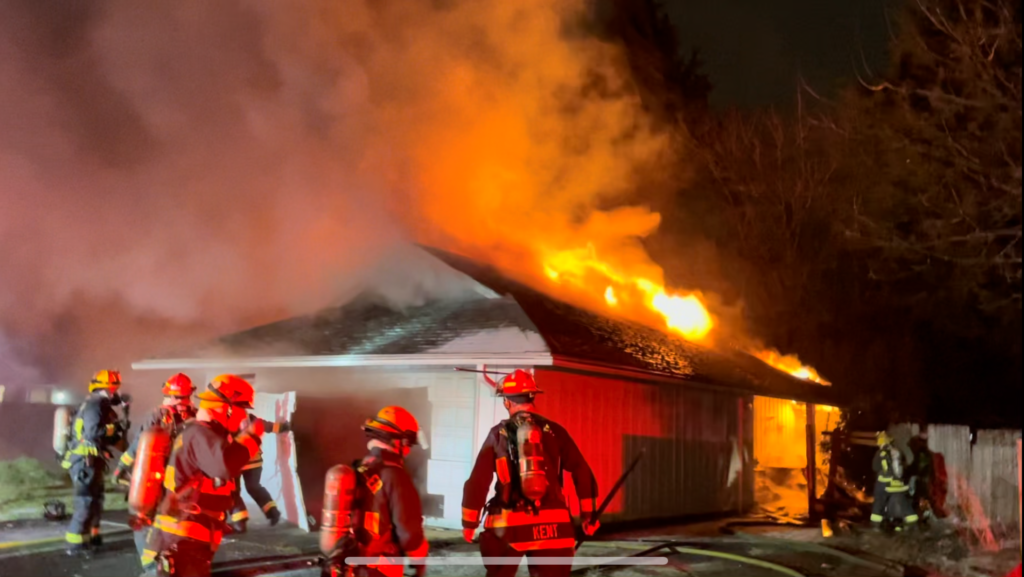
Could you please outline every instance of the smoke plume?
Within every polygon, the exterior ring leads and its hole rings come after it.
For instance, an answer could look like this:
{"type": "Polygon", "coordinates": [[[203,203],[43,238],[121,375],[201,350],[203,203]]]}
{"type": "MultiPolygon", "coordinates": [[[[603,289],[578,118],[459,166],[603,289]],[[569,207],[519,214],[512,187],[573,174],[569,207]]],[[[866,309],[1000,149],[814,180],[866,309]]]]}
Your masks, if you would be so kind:
{"type": "MultiPolygon", "coordinates": [[[[619,50],[588,33],[585,0],[215,0],[96,1],[0,0],[0,325],[12,339],[33,344],[48,374],[83,379],[82,373],[194,339],[330,304],[373,281],[382,261],[403,268],[395,253],[412,240],[437,244],[511,266],[532,263],[522,274],[536,275],[543,252],[591,246],[612,262],[626,263],[660,279],[661,271],[647,258],[638,240],[657,226],[658,216],[639,208],[613,211],[666,160],[667,141],[648,127],[619,50]]],[[[451,289],[451,283],[434,280],[408,298],[451,289]]]]}

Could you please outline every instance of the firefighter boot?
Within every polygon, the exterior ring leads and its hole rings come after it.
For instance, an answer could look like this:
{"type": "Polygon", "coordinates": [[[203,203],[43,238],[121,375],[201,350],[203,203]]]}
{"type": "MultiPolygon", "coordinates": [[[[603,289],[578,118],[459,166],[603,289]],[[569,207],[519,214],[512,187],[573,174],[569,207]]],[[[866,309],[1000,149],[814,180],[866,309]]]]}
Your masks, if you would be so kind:
{"type": "Polygon", "coordinates": [[[276,506],[268,509],[266,513],[267,518],[271,526],[276,526],[281,520],[282,516],[278,508],[276,506]]]}
{"type": "Polygon", "coordinates": [[[247,520],[240,520],[236,521],[229,522],[229,526],[232,534],[243,534],[247,532],[247,520]]]}

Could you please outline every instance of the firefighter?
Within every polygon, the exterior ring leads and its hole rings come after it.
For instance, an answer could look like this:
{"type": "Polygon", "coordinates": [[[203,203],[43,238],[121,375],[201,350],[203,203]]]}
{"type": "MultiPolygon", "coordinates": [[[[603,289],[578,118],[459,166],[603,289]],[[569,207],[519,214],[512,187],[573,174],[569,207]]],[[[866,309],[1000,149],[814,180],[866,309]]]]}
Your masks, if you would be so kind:
{"type": "Polygon", "coordinates": [[[74,490],[74,512],[65,535],[67,553],[73,556],[84,555],[101,545],[100,524],[104,501],[104,481],[111,449],[121,447],[126,431],[114,407],[127,404],[127,398],[120,395],[121,379],[119,372],[111,370],[104,370],[97,373],[89,383],[89,395],[77,411],[72,426],[72,440],[63,464],[69,470],[74,490]]]}
{"type": "Polygon", "coordinates": [[[928,446],[928,432],[923,432],[910,440],[909,449],[914,453],[914,461],[911,468],[913,472],[910,483],[911,488],[910,493],[913,509],[927,522],[933,514],[932,495],[932,490],[934,474],[934,456],[928,446]]]}
{"type": "MultiPolygon", "coordinates": [[[[183,429],[186,423],[195,418],[196,411],[191,399],[195,391],[195,386],[187,375],[180,373],[173,376],[165,382],[162,388],[163,400],[162,405],[153,410],[146,421],[139,428],[139,434],[152,427],[160,426],[168,430],[172,437],[176,437],[183,429]]],[[[121,484],[128,484],[138,447],[139,436],[135,436],[128,449],[123,453],[114,472],[114,478],[121,484]]]]}
{"type": "MultiPolygon", "coordinates": [[[[191,399],[196,387],[187,375],[180,373],[168,379],[162,386],[163,401],[162,405],[154,409],[139,429],[139,434],[134,438],[129,447],[122,455],[114,473],[114,478],[120,484],[128,485],[139,446],[139,441],[144,431],[159,426],[168,432],[172,440],[177,437],[188,423],[196,417],[196,411],[191,399]]],[[[148,528],[142,528],[134,533],[137,552],[141,555],[144,550],[148,528]]]]}
{"type": "MultiPolygon", "coordinates": [[[[376,558],[380,561],[374,565],[356,567],[353,574],[357,577],[402,577],[404,569],[403,564],[388,562],[388,558],[401,557],[424,560],[430,551],[423,527],[422,506],[418,492],[411,477],[404,467],[404,460],[414,446],[421,444],[419,424],[413,415],[401,407],[391,406],[382,409],[364,424],[363,429],[368,439],[369,455],[355,464],[361,489],[357,491],[356,506],[364,525],[355,532],[355,554],[359,557],[376,558]]],[[[346,543],[340,542],[336,550],[327,555],[336,562],[328,564],[326,575],[344,575],[346,564],[339,557],[346,543]]],[[[416,575],[425,575],[426,565],[416,565],[416,575]]]]}
{"type": "MultiPolygon", "coordinates": [[[[281,521],[281,513],[269,492],[261,483],[263,467],[263,455],[261,450],[243,469],[240,479],[236,479],[237,491],[235,497],[235,502],[230,519],[233,533],[246,533],[249,515],[241,495],[242,481],[246,490],[260,508],[268,520],[271,526],[275,526],[281,521]]],[[[291,428],[290,423],[273,423],[251,415],[243,427],[256,420],[262,420],[265,432],[277,434],[289,432],[291,428]]]]}
{"type": "Polygon", "coordinates": [[[221,375],[212,380],[198,397],[200,402],[196,420],[187,426],[175,440],[164,478],[165,494],[160,504],[142,556],[142,566],[148,570],[155,563],[158,576],[201,577],[210,575],[212,560],[226,528],[226,517],[232,506],[236,480],[245,464],[258,453],[263,432],[261,421],[254,422],[243,431],[242,426],[246,419],[246,410],[251,409],[254,396],[253,386],[236,375],[221,375]]]}
{"type": "Polygon", "coordinates": [[[878,433],[877,441],[879,449],[874,458],[873,467],[877,476],[871,520],[874,529],[880,531],[887,519],[899,523],[896,530],[900,531],[914,527],[919,520],[918,515],[912,509],[909,493],[910,488],[904,480],[906,474],[903,456],[893,444],[893,439],[886,432],[878,433]]]}
{"type": "MultiPolygon", "coordinates": [[[[534,398],[541,392],[530,372],[515,370],[497,385],[497,394],[503,398],[509,417],[490,430],[464,489],[462,521],[465,541],[472,543],[495,473],[498,479],[494,486],[495,496],[486,506],[485,529],[479,541],[483,558],[566,557],[565,565],[529,565],[530,576],[561,577],[570,575],[575,544],[575,531],[562,489],[562,472],[567,471],[572,477],[580,503],[584,533],[592,536],[599,526],[597,519],[593,518],[597,487],[592,471],[572,438],[563,427],[537,413],[534,398]]],[[[514,576],[518,569],[513,565],[489,564],[485,561],[488,577],[514,576]]]]}

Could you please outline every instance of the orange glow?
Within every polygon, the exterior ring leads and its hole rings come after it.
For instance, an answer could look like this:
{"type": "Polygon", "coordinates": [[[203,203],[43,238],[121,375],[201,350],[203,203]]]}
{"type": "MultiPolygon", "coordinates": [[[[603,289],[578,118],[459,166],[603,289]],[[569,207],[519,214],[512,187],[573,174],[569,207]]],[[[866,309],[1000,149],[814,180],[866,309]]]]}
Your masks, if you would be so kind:
{"type": "Polygon", "coordinates": [[[814,368],[804,365],[797,356],[793,355],[786,356],[775,350],[764,350],[753,353],[755,356],[767,364],[781,371],[800,379],[813,382],[827,386],[832,384],[820,376],[820,375],[814,368]]]}

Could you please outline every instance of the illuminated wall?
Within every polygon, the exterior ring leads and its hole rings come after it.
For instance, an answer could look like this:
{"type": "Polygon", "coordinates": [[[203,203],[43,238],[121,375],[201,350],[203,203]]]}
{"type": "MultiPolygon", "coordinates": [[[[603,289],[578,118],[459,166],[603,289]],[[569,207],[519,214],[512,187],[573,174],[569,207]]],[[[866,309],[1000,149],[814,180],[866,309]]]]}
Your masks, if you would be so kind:
{"type": "Polygon", "coordinates": [[[573,436],[595,473],[602,498],[638,453],[644,448],[647,454],[622,491],[608,508],[609,520],[653,519],[736,512],[751,506],[753,499],[753,477],[751,467],[743,465],[751,453],[753,437],[748,400],[741,396],[673,384],[662,385],[644,384],[621,379],[538,369],[537,382],[546,392],[539,398],[539,412],[562,424],[573,436]]]}

